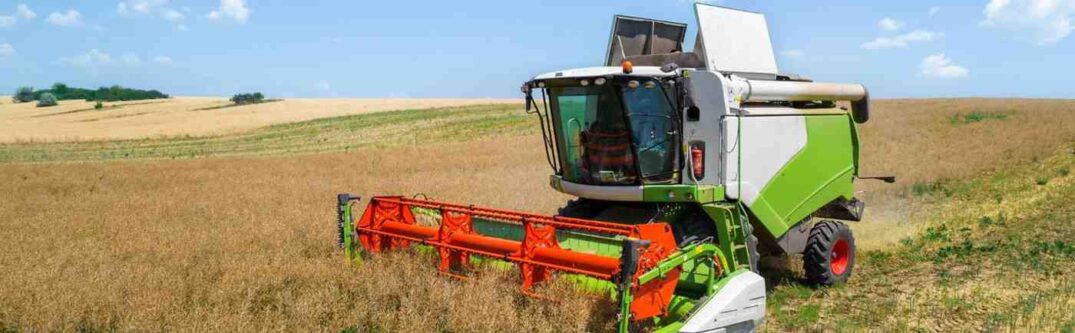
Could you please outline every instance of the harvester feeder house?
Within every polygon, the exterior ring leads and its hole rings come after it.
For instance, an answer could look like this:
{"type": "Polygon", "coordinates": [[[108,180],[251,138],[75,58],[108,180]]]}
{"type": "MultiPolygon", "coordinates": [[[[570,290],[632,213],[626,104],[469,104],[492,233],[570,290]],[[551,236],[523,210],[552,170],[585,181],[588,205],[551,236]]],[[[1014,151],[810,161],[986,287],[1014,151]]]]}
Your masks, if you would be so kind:
{"type": "Polygon", "coordinates": [[[548,182],[553,189],[577,197],[551,216],[392,196],[369,197],[365,210],[357,215],[360,198],[345,193],[338,196],[340,244],[351,260],[361,260],[362,254],[424,246],[439,254],[439,270],[452,276],[481,260],[492,260],[520,270],[522,292],[530,294],[535,286],[554,278],[570,278],[585,288],[609,295],[618,305],[618,330],[625,333],[642,327],[659,332],[748,332],[756,330],[765,318],[766,286],[758,271],[758,257],[801,253],[807,280],[825,286],[849,280],[855,263],[855,241],[845,221],[861,221],[865,204],[854,197],[854,183],[859,177],[859,139],[855,125],[868,121],[868,91],[860,84],[818,83],[804,77],[778,72],[765,17],[761,14],[696,3],[698,31],[692,52],[683,51],[686,24],[622,16],[615,17],[603,66],[563,70],[539,75],[521,85],[528,112],[538,117],[552,174],[548,182]],[[435,215],[436,224],[418,223],[416,215],[435,215]]]}

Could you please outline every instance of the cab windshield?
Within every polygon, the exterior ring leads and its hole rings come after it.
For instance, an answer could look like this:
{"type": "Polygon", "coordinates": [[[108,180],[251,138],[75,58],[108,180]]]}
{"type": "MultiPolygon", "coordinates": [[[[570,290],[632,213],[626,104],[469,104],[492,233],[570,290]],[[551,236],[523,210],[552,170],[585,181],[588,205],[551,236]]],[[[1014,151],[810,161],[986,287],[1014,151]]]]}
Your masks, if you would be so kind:
{"type": "Polygon", "coordinates": [[[593,185],[630,185],[674,182],[677,176],[676,168],[678,151],[676,125],[672,106],[661,85],[656,79],[630,78],[609,82],[603,85],[590,84],[583,86],[572,80],[572,85],[551,85],[547,88],[554,126],[556,149],[558,153],[561,175],[568,182],[593,185]]]}

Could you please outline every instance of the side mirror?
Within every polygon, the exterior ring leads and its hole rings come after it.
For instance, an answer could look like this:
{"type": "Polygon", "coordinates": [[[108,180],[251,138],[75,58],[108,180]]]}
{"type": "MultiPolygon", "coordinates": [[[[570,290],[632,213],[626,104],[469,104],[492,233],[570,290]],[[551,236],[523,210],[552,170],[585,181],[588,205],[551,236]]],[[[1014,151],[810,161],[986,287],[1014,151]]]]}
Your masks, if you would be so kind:
{"type": "Polygon", "coordinates": [[[525,97],[525,109],[527,113],[530,113],[533,107],[534,102],[531,94],[527,93],[525,97]]]}

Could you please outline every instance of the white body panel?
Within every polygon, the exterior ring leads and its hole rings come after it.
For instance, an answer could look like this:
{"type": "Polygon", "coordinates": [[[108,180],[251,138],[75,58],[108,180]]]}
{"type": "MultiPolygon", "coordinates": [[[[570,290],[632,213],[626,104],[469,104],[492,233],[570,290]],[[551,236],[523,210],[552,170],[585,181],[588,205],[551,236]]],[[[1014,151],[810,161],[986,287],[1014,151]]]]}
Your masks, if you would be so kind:
{"type": "Polygon", "coordinates": [[[727,113],[727,105],[728,96],[725,89],[726,80],[717,73],[705,71],[692,71],[689,89],[694,92],[691,96],[693,104],[699,108],[699,121],[691,121],[687,119],[683,120],[684,134],[684,146],[693,141],[700,141],[705,142],[704,157],[704,170],[702,179],[694,179],[691,167],[690,154],[683,154],[688,163],[684,163],[683,178],[683,183],[690,184],[719,185],[723,183],[721,173],[723,153],[721,142],[721,133],[722,129],[719,125],[722,117],[727,113]]]}
{"type": "Polygon", "coordinates": [[[731,199],[740,199],[749,206],[753,205],[760,192],[795,155],[805,147],[807,139],[805,116],[754,116],[746,115],[740,128],[737,123],[740,118],[728,116],[723,123],[726,158],[724,183],[727,197],[731,199]],[[742,161],[740,165],[740,150],[742,161]]]}
{"type": "Polygon", "coordinates": [[[580,184],[564,181],[556,175],[552,182],[555,189],[557,183],[560,186],[559,191],[586,198],[599,198],[603,200],[631,202],[638,202],[643,201],[643,190],[642,186],[605,186],[580,184]]]}
{"type": "Polygon", "coordinates": [[[733,276],[723,288],[709,298],[687,321],[679,331],[685,333],[718,333],[753,332],[764,322],[766,296],[764,279],[757,274],[749,271],[733,276]]]}
{"type": "Polygon", "coordinates": [[[762,14],[697,3],[695,7],[699,28],[699,39],[704,45],[704,60],[710,71],[749,73],[778,74],[778,70],[765,18],[762,14]]]}

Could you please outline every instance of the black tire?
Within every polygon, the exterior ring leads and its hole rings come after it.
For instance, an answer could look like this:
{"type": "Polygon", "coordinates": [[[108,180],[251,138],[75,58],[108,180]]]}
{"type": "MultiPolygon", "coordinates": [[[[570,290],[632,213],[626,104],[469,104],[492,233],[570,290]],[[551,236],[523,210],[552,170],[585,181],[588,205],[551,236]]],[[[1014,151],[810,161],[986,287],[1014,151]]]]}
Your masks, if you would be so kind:
{"type": "Polygon", "coordinates": [[[803,265],[807,280],[811,283],[819,285],[830,285],[846,282],[851,276],[855,261],[855,246],[853,234],[848,226],[838,221],[827,220],[818,223],[812,228],[803,255],[803,265]]]}

